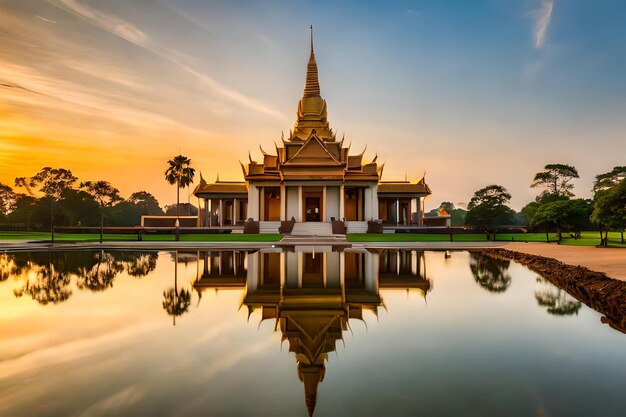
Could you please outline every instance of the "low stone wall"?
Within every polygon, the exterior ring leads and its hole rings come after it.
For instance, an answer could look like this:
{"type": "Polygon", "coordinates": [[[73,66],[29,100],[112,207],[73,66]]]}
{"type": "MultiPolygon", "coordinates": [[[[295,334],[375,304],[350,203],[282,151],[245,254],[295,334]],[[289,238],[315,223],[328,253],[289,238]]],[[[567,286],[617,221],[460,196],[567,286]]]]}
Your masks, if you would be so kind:
{"type": "Polygon", "coordinates": [[[626,333],[626,282],[609,278],[604,273],[595,272],[583,267],[568,265],[554,259],[521,253],[503,249],[484,249],[479,252],[497,259],[513,260],[526,266],[553,284],[563,289],[583,303],[604,315],[602,322],[608,324],[616,330],[626,333]]]}

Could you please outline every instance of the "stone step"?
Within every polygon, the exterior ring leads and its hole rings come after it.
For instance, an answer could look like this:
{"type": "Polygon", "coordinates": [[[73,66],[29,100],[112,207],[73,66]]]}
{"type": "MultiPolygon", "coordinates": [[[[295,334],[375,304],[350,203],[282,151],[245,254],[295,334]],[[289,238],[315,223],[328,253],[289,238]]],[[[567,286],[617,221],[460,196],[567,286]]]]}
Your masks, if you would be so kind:
{"type": "Polygon", "coordinates": [[[292,232],[291,235],[296,236],[332,236],[332,227],[331,223],[323,222],[307,222],[305,223],[296,223],[292,232]]]}
{"type": "Polygon", "coordinates": [[[259,224],[259,233],[264,234],[277,234],[281,223],[280,221],[260,221],[259,224]]]}
{"type": "Polygon", "coordinates": [[[345,222],[347,229],[347,233],[367,233],[368,226],[367,225],[367,221],[347,221],[345,222]]]}

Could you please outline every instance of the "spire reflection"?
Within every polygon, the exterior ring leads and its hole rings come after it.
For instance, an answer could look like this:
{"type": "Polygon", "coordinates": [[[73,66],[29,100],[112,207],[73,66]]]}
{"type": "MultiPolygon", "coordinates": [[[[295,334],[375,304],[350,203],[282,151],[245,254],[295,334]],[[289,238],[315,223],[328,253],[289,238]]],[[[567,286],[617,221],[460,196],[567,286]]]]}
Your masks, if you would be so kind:
{"type": "Polygon", "coordinates": [[[204,260],[193,288],[200,293],[210,288],[216,291],[235,288],[246,291],[242,304],[248,309],[248,317],[257,312],[262,320],[274,320],[274,329],[281,332],[281,342],[287,341],[296,361],[296,373],[304,388],[305,403],[309,416],[313,415],[317,401],[318,385],[324,380],[329,354],[336,350],[337,341],[342,341],[350,319],[365,321],[365,311],[378,315],[378,308],[383,305],[380,289],[397,289],[409,291],[420,291],[424,296],[431,288],[431,282],[425,278],[425,260],[422,252],[406,250],[356,250],[336,251],[331,247],[295,247],[285,249],[275,248],[249,252],[241,251],[200,252],[198,258],[204,260]]]}

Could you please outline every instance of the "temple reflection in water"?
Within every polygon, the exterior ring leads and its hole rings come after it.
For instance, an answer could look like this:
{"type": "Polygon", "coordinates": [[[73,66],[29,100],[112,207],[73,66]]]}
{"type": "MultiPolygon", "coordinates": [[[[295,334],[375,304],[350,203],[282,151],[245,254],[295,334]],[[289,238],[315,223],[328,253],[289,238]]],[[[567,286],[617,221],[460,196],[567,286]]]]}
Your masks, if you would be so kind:
{"type": "Polygon", "coordinates": [[[323,381],[329,352],[335,351],[337,341],[341,339],[350,319],[363,320],[364,312],[369,311],[375,314],[384,303],[379,290],[384,289],[396,289],[419,292],[425,297],[432,284],[426,277],[425,259],[423,252],[409,250],[335,250],[331,247],[295,247],[282,249],[276,248],[251,252],[234,250],[230,251],[198,252],[199,269],[194,288],[200,294],[207,289],[221,290],[235,288],[245,290],[243,304],[248,310],[248,318],[254,311],[260,311],[261,320],[275,320],[275,329],[279,329],[282,335],[282,341],[289,341],[289,351],[295,354],[298,378],[304,385],[305,401],[309,415],[313,415],[316,402],[318,384],[323,381]]]}

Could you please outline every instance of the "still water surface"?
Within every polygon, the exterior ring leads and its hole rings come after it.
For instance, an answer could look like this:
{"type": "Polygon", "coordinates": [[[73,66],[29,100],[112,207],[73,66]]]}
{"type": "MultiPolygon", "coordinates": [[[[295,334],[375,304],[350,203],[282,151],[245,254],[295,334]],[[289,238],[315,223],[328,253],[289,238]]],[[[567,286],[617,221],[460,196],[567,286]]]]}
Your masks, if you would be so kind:
{"type": "Polygon", "coordinates": [[[150,252],[59,252],[0,254],[0,416],[309,416],[412,416],[626,416],[626,336],[600,322],[601,316],[521,265],[476,254],[387,250],[334,252],[295,247],[295,251],[150,252]]]}

